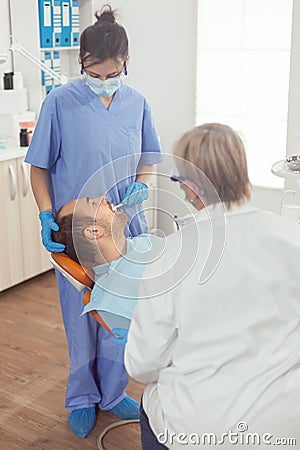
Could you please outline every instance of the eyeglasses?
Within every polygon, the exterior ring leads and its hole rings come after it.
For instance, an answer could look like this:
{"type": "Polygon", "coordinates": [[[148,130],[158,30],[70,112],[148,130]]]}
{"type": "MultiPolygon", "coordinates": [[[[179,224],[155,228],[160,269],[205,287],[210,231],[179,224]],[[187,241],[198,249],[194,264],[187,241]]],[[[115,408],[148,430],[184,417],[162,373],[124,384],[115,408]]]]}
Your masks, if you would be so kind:
{"type": "MultiPolygon", "coordinates": [[[[105,78],[105,80],[116,78],[118,78],[123,72],[125,76],[126,74],[127,76],[127,64],[125,60],[123,63],[123,67],[120,71],[115,74],[108,74],[105,78]]],[[[101,79],[101,75],[90,72],[84,68],[84,66],[82,63],[81,70],[81,74],[85,73],[84,72],[89,76],[96,79],[101,79]]]]}
{"type": "Polygon", "coordinates": [[[180,176],[171,176],[170,179],[171,181],[176,182],[183,182],[188,181],[192,182],[192,180],[190,180],[186,177],[180,176]]]}
{"type": "Polygon", "coordinates": [[[170,177],[170,180],[174,182],[179,182],[184,184],[188,184],[186,182],[188,181],[193,184],[192,185],[196,187],[198,194],[203,196],[205,194],[205,190],[198,185],[194,180],[187,178],[189,177],[180,176],[176,176],[174,175],[170,177]]]}

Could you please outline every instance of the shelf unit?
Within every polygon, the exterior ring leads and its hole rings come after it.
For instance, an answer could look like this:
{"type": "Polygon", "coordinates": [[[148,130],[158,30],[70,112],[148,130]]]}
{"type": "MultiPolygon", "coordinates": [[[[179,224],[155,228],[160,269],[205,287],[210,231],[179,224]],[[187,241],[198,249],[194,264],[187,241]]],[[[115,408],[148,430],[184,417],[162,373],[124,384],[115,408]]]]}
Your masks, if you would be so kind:
{"type": "MultiPolygon", "coordinates": [[[[48,51],[60,51],[60,57],[61,73],[67,75],[70,80],[80,75],[80,68],[78,62],[78,58],[79,46],[42,48],[40,46],[39,25],[38,0],[28,0],[24,1],[16,0],[10,0],[11,20],[11,32],[14,40],[18,42],[37,58],[41,60],[41,52],[48,51]],[[24,24],[24,18],[26,18],[26,24],[24,24]]],[[[44,92],[41,83],[41,71],[20,54],[15,53],[13,56],[14,66],[14,71],[22,72],[24,84],[28,89],[28,96],[29,110],[33,111],[38,114],[41,103],[44,97],[44,92]]],[[[95,22],[94,13],[99,7],[99,3],[93,0],[79,0],[79,9],[80,31],[95,22]]]]}
{"type": "Polygon", "coordinates": [[[63,46],[65,47],[54,47],[44,48],[40,48],[41,51],[70,51],[75,50],[79,51],[80,46],[73,46],[67,47],[63,46]]]}

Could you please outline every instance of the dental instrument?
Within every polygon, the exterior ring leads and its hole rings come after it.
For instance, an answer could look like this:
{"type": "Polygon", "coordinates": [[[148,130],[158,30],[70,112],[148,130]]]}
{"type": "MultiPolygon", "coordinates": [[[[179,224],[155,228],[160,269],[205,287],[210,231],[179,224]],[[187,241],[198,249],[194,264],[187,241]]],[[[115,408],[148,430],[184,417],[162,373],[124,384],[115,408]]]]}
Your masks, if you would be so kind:
{"type": "Polygon", "coordinates": [[[124,206],[123,203],[121,203],[117,205],[115,205],[111,203],[111,205],[113,212],[116,212],[120,207],[124,206]]]}

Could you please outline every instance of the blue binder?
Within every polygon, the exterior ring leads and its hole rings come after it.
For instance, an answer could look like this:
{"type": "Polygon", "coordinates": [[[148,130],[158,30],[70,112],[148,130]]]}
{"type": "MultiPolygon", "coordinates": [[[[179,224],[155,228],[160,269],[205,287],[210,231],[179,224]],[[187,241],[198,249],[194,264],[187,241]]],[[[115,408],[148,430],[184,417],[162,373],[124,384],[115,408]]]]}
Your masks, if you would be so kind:
{"type": "MultiPolygon", "coordinates": [[[[60,52],[58,51],[53,51],[52,64],[52,69],[59,75],[61,75],[60,58],[60,52]]],[[[60,83],[56,80],[54,80],[54,87],[56,87],[60,86],[60,83]]]]}
{"type": "MultiPolygon", "coordinates": [[[[44,51],[43,54],[42,59],[45,64],[46,64],[50,69],[52,64],[51,61],[52,57],[50,51],[44,51]]],[[[48,85],[49,83],[49,81],[52,80],[48,74],[47,74],[43,71],[41,71],[42,85],[43,86],[45,86],[47,82],[48,85]]]]}
{"type": "Polygon", "coordinates": [[[70,4],[70,0],[61,0],[61,7],[62,25],[61,46],[70,46],[71,44],[71,21],[70,4]]]}
{"type": "Polygon", "coordinates": [[[61,6],[61,0],[52,0],[53,14],[53,47],[56,47],[61,46],[62,23],[61,6]]]}
{"type": "MultiPolygon", "coordinates": [[[[54,86],[53,79],[46,73],[42,71],[42,83],[44,96],[45,96],[51,91],[54,86]]],[[[44,53],[43,60],[46,65],[50,68],[51,68],[52,64],[52,52],[50,51],[45,51],[44,53]]]]}
{"type": "Polygon", "coordinates": [[[52,14],[52,0],[38,0],[39,14],[40,41],[41,48],[47,48],[52,47],[53,43],[52,38],[53,29],[52,14]]]}
{"type": "Polygon", "coordinates": [[[79,1],[77,0],[71,0],[71,46],[78,46],[79,44],[79,1]]]}
{"type": "Polygon", "coordinates": [[[51,85],[48,86],[47,84],[45,87],[45,94],[48,95],[49,93],[53,88],[53,86],[51,85]]]}

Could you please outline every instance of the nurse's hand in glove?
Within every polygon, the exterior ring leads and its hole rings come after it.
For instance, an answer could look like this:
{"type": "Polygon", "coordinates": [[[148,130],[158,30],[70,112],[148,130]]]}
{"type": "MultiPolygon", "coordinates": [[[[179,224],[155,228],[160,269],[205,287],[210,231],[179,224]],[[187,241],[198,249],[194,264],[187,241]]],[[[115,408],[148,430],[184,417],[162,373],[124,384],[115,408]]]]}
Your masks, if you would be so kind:
{"type": "Polygon", "coordinates": [[[132,206],[136,204],[142,203],[143,201],[148,199],[148,189],[149,191],[148,185],[142,182],[132,182],[128,187],[125,193],[125,197],[122,201],[123,204],[128,206],[132,206]]]}
{"type": "Polygon", "coordinates": [[[117,336],[112,341],[118,345],[125,347],[125,346],[127,342],[128,330],[123,329],[119,328],[116,328],[112,329],[113,334],[117,336]]]}
{"type": "Polygon", "coordinates": [[[53,243],[51,234],[52,230],[54,231],[58,231],[60,226],[55,222],[55,218],[51,211],[42,211],[39,215],[40,223],[41,221],[42,231],[41,229],[42,242],[46,249],[50,252],[63,252],[66,246],[60,243],[54,242],[53,243]]]}

